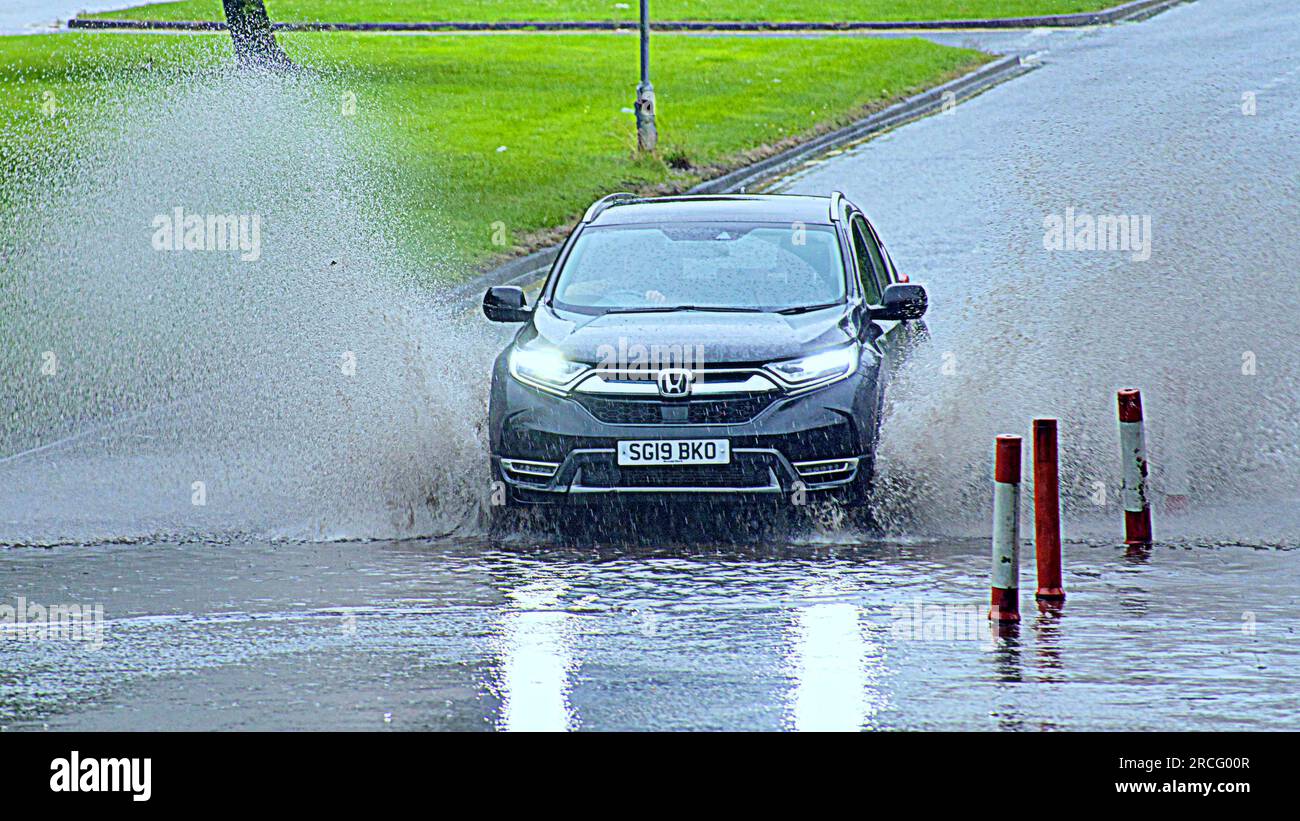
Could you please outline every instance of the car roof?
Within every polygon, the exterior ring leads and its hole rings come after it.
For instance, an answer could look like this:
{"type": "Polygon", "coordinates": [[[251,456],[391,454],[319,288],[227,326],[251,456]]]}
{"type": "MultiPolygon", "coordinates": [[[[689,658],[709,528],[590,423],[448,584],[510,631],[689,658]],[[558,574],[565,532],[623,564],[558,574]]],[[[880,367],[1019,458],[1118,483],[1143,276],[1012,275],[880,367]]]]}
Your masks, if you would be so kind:
{"type": "Polygon", "coordinates": [[[594,214],[584,220],[591,225],[624,225],[628,224],[689,221],[722,222],[801,222],[805,224],[830,224],[831,197],[804,195],[759,195],[733,194],[729,195],[689,195],[665,197],[612,199],[601,208],[593,207],[594,214]]]}

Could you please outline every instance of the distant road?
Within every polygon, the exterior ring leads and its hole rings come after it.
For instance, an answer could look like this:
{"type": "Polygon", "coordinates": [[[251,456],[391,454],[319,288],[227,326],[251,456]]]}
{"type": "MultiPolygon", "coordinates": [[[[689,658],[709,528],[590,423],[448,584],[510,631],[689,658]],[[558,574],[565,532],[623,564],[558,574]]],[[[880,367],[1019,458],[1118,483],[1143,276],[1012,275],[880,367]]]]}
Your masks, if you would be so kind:
{"type": "Polygon", "coordinates": [[[0,7],[0,35],[27,34],[49,31],[58,28],[60,24],[82,13],[107,11],[141,5],[129,0],[6,0],[0,7]]]}

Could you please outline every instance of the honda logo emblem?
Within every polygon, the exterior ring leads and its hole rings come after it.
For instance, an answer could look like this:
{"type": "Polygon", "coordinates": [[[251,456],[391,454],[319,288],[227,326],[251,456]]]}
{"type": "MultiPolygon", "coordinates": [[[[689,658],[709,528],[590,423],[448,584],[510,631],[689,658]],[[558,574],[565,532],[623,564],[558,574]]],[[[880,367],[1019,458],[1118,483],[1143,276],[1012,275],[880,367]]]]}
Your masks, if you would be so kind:
{"type": "Polygon", "coordinates": [[[693,372],[687,369],[677,368],[664,368],[658,373],[657,383],[660,394],[664,397],[677,398],[684,397],[690,394],[694,376],[693,372]]]}

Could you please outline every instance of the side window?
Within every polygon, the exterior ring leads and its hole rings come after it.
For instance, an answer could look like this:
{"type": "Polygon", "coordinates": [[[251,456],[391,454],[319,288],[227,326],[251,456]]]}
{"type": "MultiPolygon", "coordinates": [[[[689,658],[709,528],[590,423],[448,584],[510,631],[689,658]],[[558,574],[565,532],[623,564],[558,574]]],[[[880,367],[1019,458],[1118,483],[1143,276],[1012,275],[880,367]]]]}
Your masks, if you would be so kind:
{"type": "Polygon", "coordinates": [[[879,305],[883,299],[879,281],[887,277],[884,264],[879,250],[862,215],[855,215],[851,220],[853,246],[857,261],[866,300],[870,305],[879,305]]]}
{"type": "Polygon", "coordinates": [[[886,287],[891,284],[898,282],[898,272],[890,254],[881,241],[873,226],[869,226],[871,229],[871,236],[875,240],[875,244],[881,251],[884,259],[885,271],[881,278],[881,283],[882,287],[886,287]]]}

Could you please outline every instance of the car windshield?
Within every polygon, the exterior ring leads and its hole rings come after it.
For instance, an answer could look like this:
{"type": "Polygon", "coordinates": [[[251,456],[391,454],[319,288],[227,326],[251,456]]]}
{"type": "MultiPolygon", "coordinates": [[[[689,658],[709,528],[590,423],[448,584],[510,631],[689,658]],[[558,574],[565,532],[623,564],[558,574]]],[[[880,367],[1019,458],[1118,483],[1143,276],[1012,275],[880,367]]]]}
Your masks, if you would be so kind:
{"type": "Polygon", "coordinates": [[[557,308],[587,312],[715,309],[778,311],[833,304],[844,300],[846,282],[837,235],[831,226],[782,223],[711,223],[689,222],[588,227],[580,234],[558,276],[552,301],[557,308]]]}

